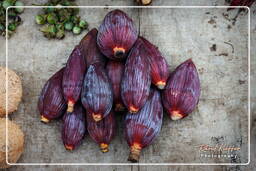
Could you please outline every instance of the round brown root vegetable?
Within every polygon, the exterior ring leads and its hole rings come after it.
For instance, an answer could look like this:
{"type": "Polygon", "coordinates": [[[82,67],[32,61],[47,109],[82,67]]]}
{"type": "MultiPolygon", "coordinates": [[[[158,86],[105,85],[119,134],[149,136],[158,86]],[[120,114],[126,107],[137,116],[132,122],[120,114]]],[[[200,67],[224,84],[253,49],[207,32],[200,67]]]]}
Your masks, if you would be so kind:
{"type": "MultiPolygon", "coordinates": [[[[9,114],[17,110],[19,104],[21,100],[22,94],[22,87],[21,80],[17,74],[13,71],[9,69],[7,70],[8,76],[8,109],[7,113],[9,114]]],[[[6,114],[6,72],[6,68],[4,67],[0,67],[0,117],[4,117],[6,114]]]]}
{"type": "MultiPolygon", "coordinates": [[[[8,121],[8,163],[16,163],[17,161],[20,157],[23,151],[24,147],[24,134],[18,125],[13,122],[9,120],[8,121]]],[[[0,118],[0,169],[5,168],[7,168],[11,166],[6,163],[6,119],[2,118],[0,118]]]]}

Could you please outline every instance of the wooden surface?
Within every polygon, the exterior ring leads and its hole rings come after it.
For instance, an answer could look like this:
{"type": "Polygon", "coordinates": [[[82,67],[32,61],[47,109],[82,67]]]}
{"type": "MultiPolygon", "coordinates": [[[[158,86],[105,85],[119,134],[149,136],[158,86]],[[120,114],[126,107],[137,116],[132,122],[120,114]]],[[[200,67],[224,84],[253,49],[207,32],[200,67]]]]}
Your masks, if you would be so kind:
{"type": "MultiPolygon", "coordinates": [[[[248,159],[248,138],[247,134],[248,130],[247,103],[248,80],[247,70],[248,66],[247,59],[248,55],[247,50],[247,29],[248,23],[246,14],[241,14],[234,25],[222,15],[228,13],[223,9],[122,9],[130,15],[140,29],[140,34],[156,44],[167,59],[171,70],[188,58],[192,58],[199,71],[202,88],[202,93],[198,107],[192,115],[181,121],[174,122],[165,116],[161,133],[155,143],[142,151],[141,162],[148,163],[152,162],[159,163],[190,163],[223,162],[246,163],[248,159]],[[197,146],[203,144],[212,146],[224,144],[241,147],[237,159],[216,159],[200,158],[199,150],[197,146]],[[216,43],[216,51],[211,48],[216,43]]],[[[128,147],[123,137],[121,121],[119,125],[118,134],[111,145],[109,153],[103,154],[98,150],[98,146],[87,136],[81,146],[72,153],[65,151],[60,138],[60,123],[56,122],[46,125],[39,122],[39,117],[36,105],[39,93],[46,80],[64,64],[72,49],[79,41],[86,32],[78,36],[69,35],[62,41],[49,41],[42,36],[32,18],[39,10],[28,8],[22,16],[24,23],[18,28],[18,32],[9,40],[9,67],[15,70],[22,78],[24,93],[20,108],[11,118],[20,125],[26,136],[26,148],[19,163],[52,162],[74,163],[85,162],[92,162],[107,163],[112,162],[127,163],[128,147]]],[[[210,167],[204,166],[197,167],[193,166],[160,166],[149,167],[143,166],[106,166],[102,167],[92,166],[76,166],[72,167],[56,166],[36,166],[30,167],[16,166],[9,170],[48,170],[82,170],[86,168],[90,170],[221,170],[251,170],[253,165],[245,167],[235,166],[214,166],[210,167]]],[[[90,28],[98,27],[105,15],[110,9],[84,9],[79,12],[90,24],[90,28]]],[[[171,1],[155,0],[155,5],[224,5],[223,1],[198,1],[194,2],[186,1],[171,1]]],[[[80,0],[77,4],[84,5],[133,5],[132,1],[126,0],[101,2],[100,0],[86,1],[80,0]]],[[[0,64],[5,65],[5,40],[0,37],[0,64]]],[[[252,84],[256,83],[254,78],[256,65],[255,54],[256,49],[251,48],[252,58],[251,64],[252,76],[252,84]]],[[[255,101],[256,89],[252,86],[251,96],[252,102],[252,120],[255,116],[255,101]]],[[[252,45],[256,45],[255,26],[256,22],[252,20],[251,26],[252,30],[251,39],[252,45]]],[[[236,12],[231,10],[229,17],[235,16],[236,12]]],[[[252,159],[255,160],[255,151],[252,151],[252,159]]],[[[251,138],[255,145],[255,133],[251,138]]],[[[26,5],[32,4],[27,0],[26,5]]],[[[252,11],[252,18],[256,18],[252,11]]],[[[121,116],[117,116],[120,121],[121,116]]]]}

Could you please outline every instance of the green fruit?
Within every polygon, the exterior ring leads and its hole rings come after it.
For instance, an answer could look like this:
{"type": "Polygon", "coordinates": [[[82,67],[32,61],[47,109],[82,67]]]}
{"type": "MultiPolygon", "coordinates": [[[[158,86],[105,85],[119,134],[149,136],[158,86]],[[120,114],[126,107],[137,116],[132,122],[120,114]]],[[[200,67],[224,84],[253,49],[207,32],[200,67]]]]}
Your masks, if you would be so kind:
{"type": "Polygon", "coordinates": [[[61,23],[57,24],[56,25],[57,30],[64,30],[64,25],[61,23]]]}
{"type": "Polygon", "coordinates": [[[50,24],[56,24],[58,20],[57,16],[53,13],[49,13],[51,14],[48,14],[47,18],[47,22],[50,24]]]}
{"type": "Polygon", "coordinates": [[[55,34],[57,31],[57,27],[56,29],[55,25],[50,25],[49,28],[49,32],[55,34]]]}
{"type": "Polygon", "coordinates": [[[77,26],[73,27],[73,33],[76,34],[80,34],[81,32],[81,28],[77,26]]]}
{"type": "Polygon", "coordinates": [[[40,24],[45,24],[45,19],[42,15],[38,15],[35,17],[36,23],[42,25],[40,24]]]}
{"type": "Polygon", "coordinates": [[[4,0],[2,5],[4,8],[5,9],[9,8],[8,7],[13,5],[13,2],[10,0],[4,0]]]}
{"type": "Polygon", "coordinates": [[[86,29],[88,27],[88,23],[86,21],[82,20],[79,22],[79,27],[83,29],[86,29]]]}
{"type": "Polygon", "coordinates": [[[63,9],[59,9],[57,13],[58,17],[59,15],[59,20],[62,22],[66,22],[70,20],[71,15],[69,11],[67,10],[69,9],[67,9],[61,8],[63,9]]]}
{"type": "MultiPolygon", "coordinates": [[[[21,13],[25,10],[24,9],[23,7],[18,7],[20,8],[15,8],[15,11],[19,13],[21,13]]],[[[15,6],[24,6],[24,3],[20,1],[16,1],[15,6]]]]}
{"type": "Polygon", "coordinates": [[[64,30],[59,30],[58,32],[57,30],[56,37],[57,39],[61,39],[64,38],[65,34],[64,30]]]}
{"type": "Polygon", "coordinates": [[[50,38],[54,38],[56,35],[57,30],[55,26],[56,25],[52,25],[46,24],[47,25],[43,25],[40,29],[41,32],[43,32],[45,37],[50,38]]]}
{"type": "Polygon", "coordinates": [[[15,31],[17,26],[16,25],[15,23],[10,23],[8,26],[8,30],[13,31],[15,31]]]}
{"type": "Polygon", "coordinates": [[[73,28],[73,23],[71,22],[67,22],[67,24],[66,22],[64,26],[66,30],[71,31],[73,28]]]}
{"type": "Polygon", "coordinates": [[[79,24],[80,18],[81,17],[75,16],[71,16],[71,21],[75,24],[79,24]]]}

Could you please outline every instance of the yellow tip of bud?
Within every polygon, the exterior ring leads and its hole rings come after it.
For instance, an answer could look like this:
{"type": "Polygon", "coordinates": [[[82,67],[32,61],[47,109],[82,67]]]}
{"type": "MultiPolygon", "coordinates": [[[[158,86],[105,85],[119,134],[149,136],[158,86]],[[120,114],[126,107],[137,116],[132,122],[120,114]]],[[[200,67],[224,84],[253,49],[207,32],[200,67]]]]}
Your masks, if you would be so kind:
{"type": "Polygon", "coordinates": [[[51,121],[42,115],[41,116],[41,121],[45,123],[49,123],[51,121]]]}
{"type": "Polygon", "coordinates": [[[174,120],[178,120],[182,118],[183,118],[183,117],[182,113],[181,115],[179,111],[172,111],[171,115],[171,119],[174,120]]]}
{"type": "Polygon", "coordinates": [[[109,151],[108,146],[109,148],[109,145],[104,143],[101,143],[100,146],[101,151],[104,153],[108,152],[109,151]]]}
{"type": "Polygon", "coordinates": [[[65,145],[66,150],[72,151],[74,148],[74,146],[70,145],[65,145]]]}
{"type": "Polygon", "coordinates": [[[72,111],[73,113],[74,107],[74,103],[72,101],[68,101],[68,105],[67,112],[71,113],[72,111]]]}
{"type": "Polygon", "coordinates": [[[101,114],[97,114],[93,113],[92,115],[93,119],[97,122],[103,119],[101,114]]]}
{"type": "Polygon", "coordinates": [[[161,88],[161,90],[165,88],[166,84],[166,82],[162,81],[160,81],[156,83],[156,85],[160,90],[161,88]]]}
{"type": "Polygon", "coordinates": [[[130,106],[129,109],[130,113],[136,113],[140,110],[139,109],[133,106],[130,106]]]}

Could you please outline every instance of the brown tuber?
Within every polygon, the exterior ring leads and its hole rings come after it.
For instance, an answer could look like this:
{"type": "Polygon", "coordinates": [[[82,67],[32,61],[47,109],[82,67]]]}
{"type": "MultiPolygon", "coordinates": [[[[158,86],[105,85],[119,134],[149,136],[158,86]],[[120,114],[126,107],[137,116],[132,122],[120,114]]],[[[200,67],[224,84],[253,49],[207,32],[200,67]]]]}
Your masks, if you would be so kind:
{"type": "MultiPolygon", "coordinates": [[[[7,129],[8,135],[8,163],[16,163],[20,157],[23,152],[24,148],[24,134],[18,125],[13,122],[9,120],[7,120],[8,130],[7,129]]],[[[0,169],[7,168],[8,168],[12,165],[8,165],[6,162],[6,119],[2,118],[0,118],[0,169]]]]}
{"type": "MultiPolygon", "coordinates": [[[[11,69],[7,69],[8,77],[8,98],[7,96],[8,109],[7,114],[9,114],[17,110],[18,108],[18,106],[21,100],[22,94],[22,87],[21,80],[17,74],[13,71],[11,69]]],[[[6,86],[6,68],[4,67],[0,67],[0,117],[5,117],[6,113],[7,104],[6,103],[6,91],[7,93],[6,86]]]]}

